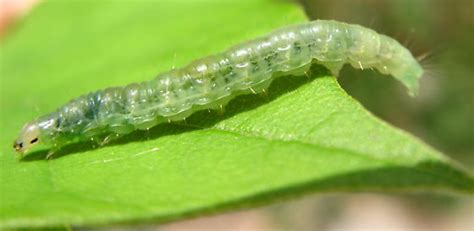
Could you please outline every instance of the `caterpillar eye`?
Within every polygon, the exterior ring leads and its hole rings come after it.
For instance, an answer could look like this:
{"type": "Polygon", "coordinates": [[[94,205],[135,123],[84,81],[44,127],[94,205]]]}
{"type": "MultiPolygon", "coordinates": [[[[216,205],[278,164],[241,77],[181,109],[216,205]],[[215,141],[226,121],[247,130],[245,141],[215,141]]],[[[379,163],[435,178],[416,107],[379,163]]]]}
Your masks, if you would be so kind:
{"type": "Polygon", "coordinates": [[[30,144],[33,144],[37,142],[38,140],[38,138],[34,138],[34,139],[30,141],[30,144]]]}

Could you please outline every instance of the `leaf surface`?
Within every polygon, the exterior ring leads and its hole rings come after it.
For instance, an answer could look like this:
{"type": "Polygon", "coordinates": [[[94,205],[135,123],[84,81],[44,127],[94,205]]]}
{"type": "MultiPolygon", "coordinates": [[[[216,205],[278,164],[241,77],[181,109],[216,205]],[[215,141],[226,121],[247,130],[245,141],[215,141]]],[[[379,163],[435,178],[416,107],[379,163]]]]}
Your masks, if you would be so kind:
{"type": "Polygon", "coordinates": [[[318,66],[313,67],[311,78],[288,76],[277,79],[268,90],[268,95],[250,95],[237,97],[226,108],[224,113],[202,111],[194,114],[186,122],[160,125],[146,132],[136,132],[110,145],[95,149],[88,144],[69,145],[50,161],[43,160],[45,152],[33,153],[22,161],[15,159],[11,144],[24,122],[53,110],[75,96],[97,89],[150,79],[161,71],[184,65],[197,58],[224,50],[230,46],[268,32],[278,27],[306,20],[301,9],[285,1],[251,0],[218,2],[212,1],[141,1],[133,2],[51,1],[42,3],[5,40],[1,48],[1,79],[0,227],[28,227],[99,224],[120,222],[165,221],[214,212],[254,206],[306,193],[326,191],[381,191],[444,190],[473,193],[473,177],[444,156],[413,137],[375,118],[340,88],[335,78],[318,66]]]}

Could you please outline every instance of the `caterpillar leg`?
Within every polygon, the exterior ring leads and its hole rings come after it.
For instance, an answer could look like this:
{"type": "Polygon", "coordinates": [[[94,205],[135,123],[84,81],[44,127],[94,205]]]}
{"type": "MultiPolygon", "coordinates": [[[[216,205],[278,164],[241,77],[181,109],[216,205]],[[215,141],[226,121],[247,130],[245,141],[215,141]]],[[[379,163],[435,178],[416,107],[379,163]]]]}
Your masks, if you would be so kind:
{"type": "Polygon", "coordinates": [[[116,133],[115,134],[111,134],[106,136],[98,145],[100,146],[104,146],[110,143],[110,142],[119,138],[123,135],[116,133]]]}
{"type": "Polygon", "coordinates": [[[250,92],[254,94],[259,94],[261,93],[266,94],[266,89],[271,85],[272,81],[272,79],[268,79],[270,80],[266,80],[256,85],[249,88],[250,92]]]}
{"type": "Polygon", "coordinates": [[[306,77],[307,81],[310,81],[311,79],[312,72],[310,68],[309,70],[308,70],[304,72],[304,76],[306,77]]]}
{"type": "Polygon", "coordinates": [[[54,155],[55,152],[50,150],[50,152],[49,150],[45,158],[47,160],[51,160],[53,155],[54,155]]]}
{"type": "Polygon", "coordinates": [[[337,77],[344,64],[345,63],[337,61],[335,62],[328,62],[323,64],[329,69],[333,76],[337,77]]]}
{"type": "Polygon", "coordinates": [[[251,86],[249,89],[255,96],[257,93],[251,86]]]}
{"type": "Polygon", "coordinates": [[[49,150],[45,158],[46,160],[50,160],[54,157],[53,156],[56,152],[56,150],[49,150]]]}
{"type": "Polygon", "coordinates": [[[225,105],[221,104],[219,106],[219,115],[222,115],[220,116],[224,115],[225,111],[224,106],[225,105]]]}
{"type": "Polygon", "coordinates": [[[61,148],[57,145],[54,145],[53,148],[50,149],[47,154],[45,158],[46,160],[50,160],[52,159],[54,154],[58,152],[57,151],[61,148]]]}

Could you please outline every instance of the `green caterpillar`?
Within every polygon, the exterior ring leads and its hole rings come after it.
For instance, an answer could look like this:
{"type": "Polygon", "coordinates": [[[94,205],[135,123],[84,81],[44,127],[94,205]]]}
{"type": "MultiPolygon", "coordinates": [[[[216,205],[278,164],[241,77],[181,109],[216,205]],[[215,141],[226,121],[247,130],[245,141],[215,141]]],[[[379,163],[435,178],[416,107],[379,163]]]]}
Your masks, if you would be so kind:
{"type": "Polygon", "coordinates": [[[418,79],[423,75],[423,69],[409,51],[394,39],[358,25],[354,25],[333,21],[317,20],[276,30],[268,35],[237,45],[222,53],[199,59],[184,67],[159,74],[154,80],[130,84],[124,87],[113,87],[87,94],[74,99],[54,112],[27,123],[14,143],[14,149],[21,155],[40,142],[56,150],[68,143],[81,141],[106,136],[107,138],[129,133],[137,129],[148,129],[160,123],[172,121],[182,120],[198,110],[220,108],[237,95],[265,91],[275,77],[289,75],[302,75],[307,71],[312,63],[322,64],[336,75],[345,63],[349,63],[356,68],[373,68],[384,74],[390,74],[404,84],[408,89],[410,95],[416,94],[418,87],[418,79]]]}

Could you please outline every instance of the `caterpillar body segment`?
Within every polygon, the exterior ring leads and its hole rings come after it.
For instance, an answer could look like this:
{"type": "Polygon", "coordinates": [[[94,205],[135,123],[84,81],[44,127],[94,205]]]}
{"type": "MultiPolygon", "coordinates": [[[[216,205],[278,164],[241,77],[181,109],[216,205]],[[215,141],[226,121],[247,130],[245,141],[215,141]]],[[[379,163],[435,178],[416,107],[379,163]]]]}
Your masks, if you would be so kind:
{"type": "Polygon", "coordinates": [[[129,133],[137,129],[148,129],[160,123],[182,120],[196,111],[204,109],[219,109],[237,95],[261,92],[266,89],[274,78],[284,75],[303,75],[314,62],[324,65],[336,76],[344,64],[348,63],[357,69],[373,68],[382,73],[392,75],[406,86],[411,95],[417,94],[418,80],[424,71],[409,51],[393,39],[365,27],[333,21],[318,20],[302,24],[282,28],[262,37],[234,46],[224,52],[193,61],[189,65],[160,74],[152,80],[139,83],[133,83],[123,87],[114,87],[101,90],[78,97],[51,113],[26,124],[14,144],[15,150],[22,154],[38,143],[44,143],[54,148],[58,148],[68,143],[89,139],[109,134],[113,136],[129,133]]]}

